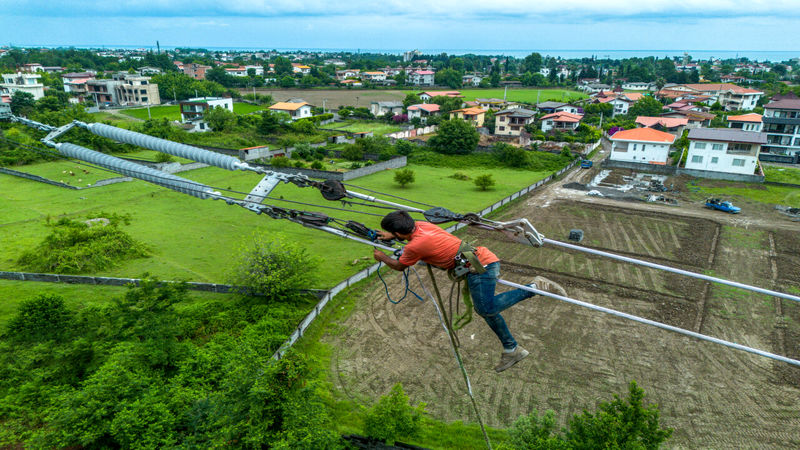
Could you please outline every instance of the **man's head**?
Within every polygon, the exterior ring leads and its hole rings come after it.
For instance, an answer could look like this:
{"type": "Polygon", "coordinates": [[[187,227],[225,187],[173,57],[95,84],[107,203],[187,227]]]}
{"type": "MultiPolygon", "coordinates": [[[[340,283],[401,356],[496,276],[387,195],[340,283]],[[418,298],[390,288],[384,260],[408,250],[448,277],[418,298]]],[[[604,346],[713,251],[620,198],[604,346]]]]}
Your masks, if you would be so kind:
{"type": "Polygon", "coordinates": [[[381,226],[384,230],[399,236],[402,235],[406,236],[411,234],[414,230],[415,226],[415,221],[407,212],[398,210],[388,214],[381,220],[381,226]]]}

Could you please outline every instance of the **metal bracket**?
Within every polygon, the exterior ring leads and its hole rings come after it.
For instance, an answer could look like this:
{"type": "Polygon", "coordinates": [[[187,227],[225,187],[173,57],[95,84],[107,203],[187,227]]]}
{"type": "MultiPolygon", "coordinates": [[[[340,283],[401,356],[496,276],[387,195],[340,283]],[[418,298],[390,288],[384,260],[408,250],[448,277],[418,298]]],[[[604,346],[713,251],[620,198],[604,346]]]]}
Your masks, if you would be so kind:
{"type": "Polygon", "coordinates": [[[65,125],[54,129],[44,138],[41,140],[44,142],[50,141],[51,142],[67,132],[71,129],[76,126],[76,122],[72,122],[65,125]]]}
{"type": "Polygon", "coordinates": [[[527,219],[523,218],[505,222],[497,222],[486,219],[480,218],[480,222],[470,221],[469,225],[484,229],[497,231],[501,232],[516,242],[537,247],[542,246],[545,236],[537,231],[527,219]]]}
{"type": "Polygon", "coordinates": [[[282,181],[287,181],[280,178],[282,177],[276,176],[273,172],[264,176],[261,181],[257,184],[245,198],[244,201],[248,203],[261,204],[276,186],[282,181]]]}

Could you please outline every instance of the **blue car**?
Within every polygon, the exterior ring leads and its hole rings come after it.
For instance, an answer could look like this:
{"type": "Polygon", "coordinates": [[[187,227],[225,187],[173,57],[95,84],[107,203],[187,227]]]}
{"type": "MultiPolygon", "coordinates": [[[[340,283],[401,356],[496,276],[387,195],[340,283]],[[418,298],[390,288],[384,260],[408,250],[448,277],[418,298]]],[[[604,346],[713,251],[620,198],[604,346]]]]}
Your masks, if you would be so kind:
{"type": "Polygon", "coordinates": [[[741,212],[741,208],[735,206],[729,201],[723,201],[719,199],[714,198],[710,198],[706,200],[705,206],[710,209],[714,209],[726,212],[733,214],[737,214],[741,212]]]}
{"type": "Polygon", "coordinates": [[[580,167],[583,168],[591,168],[593,164],[594,163],[590,160],[582,160],[580,164],[580,167]]]}

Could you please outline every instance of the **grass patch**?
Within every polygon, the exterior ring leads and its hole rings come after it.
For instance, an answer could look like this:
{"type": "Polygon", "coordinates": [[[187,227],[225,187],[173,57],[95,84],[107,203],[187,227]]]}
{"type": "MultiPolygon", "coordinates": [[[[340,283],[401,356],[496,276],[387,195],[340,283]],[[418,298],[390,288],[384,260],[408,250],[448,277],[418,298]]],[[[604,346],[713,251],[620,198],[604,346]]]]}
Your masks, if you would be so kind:
{"type": "Polygon", "coordinates": [[[246,103],[235,102],[233,105],[233,112],[237,114],[248,114],[260,111],[265,110],[270,106],[268,105],[257,105],[246,103]]]}
{"type": "Polygon", "coordinates": [[[569,102],[575,100],[587,98],[586,94],[577,91],[557,89],[508,89],[507,91],[503,89],[460,89],[465,101],[472,101],[478,98],[505,98],[510,101],[529,103],[533,104],[538,102],[551,101],[569,102]]]}
{"type": "Polygon", "coordinates": [[[180,120],[180,111],[178,105],[161,105],[159,106],[151,106],[148,114],[148,108],[142,108],[121,110],[122,114],[123,114],[142,120],[146,120],[150,118],[157,119],[166,118],[170,120],[180,120]]]}
{"type": "Polygon", "coordinates": [[[123,117],[118,115],[107,112],[102,112],[92,113],[91,116],[94,117],[97,122],[106,122],[111,124],[117,126],[121,124],[129,124],[137,122],[130,118],[123,117]]]}
{"type": "Polygon", "coordinates": [[[349,122],[335,123],[324,126],[324,128],[351,132],[355,133],[360,132],[373,132],[375,136],[385,135],[386,134],[403,130],[398,126],[381,122],[347,121],[349,122]]]}
{"type": "Polygon", "coordinates": [[[762,167],[765,174],[765,181],[787,183],[800,185],[800,169],[766,165],[762,163],[762,167]]]}
{"type": "Polygon", "coordinates": [[[761,203],[772,205],[783,205],[793,207],[800,207],[800,189],[783,186],[766,185],[754,183],[719,182],[721,181],[699,179],[687,183],[686,190],[690,192],[694,191],[693,200],[703,200],[708,197],[732,198],[735,197],[761,203]]]}

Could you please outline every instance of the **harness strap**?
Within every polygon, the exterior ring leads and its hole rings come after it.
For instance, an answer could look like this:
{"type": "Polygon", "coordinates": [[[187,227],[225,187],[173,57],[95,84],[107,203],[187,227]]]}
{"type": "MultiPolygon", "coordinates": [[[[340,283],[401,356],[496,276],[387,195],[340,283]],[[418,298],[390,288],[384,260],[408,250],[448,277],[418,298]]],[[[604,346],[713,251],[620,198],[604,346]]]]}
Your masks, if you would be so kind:
{"type": "Polygon", "coordinates": [[[486,271],[485,267],[481,264],[479,260],[475,254],[476,249],[470,244],[462,240],[457,253],[464,257],[470,263],[471,267],[476,273],[481,274],[486,271]]]}

